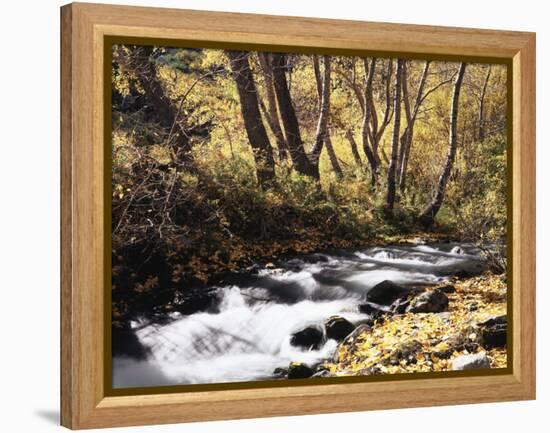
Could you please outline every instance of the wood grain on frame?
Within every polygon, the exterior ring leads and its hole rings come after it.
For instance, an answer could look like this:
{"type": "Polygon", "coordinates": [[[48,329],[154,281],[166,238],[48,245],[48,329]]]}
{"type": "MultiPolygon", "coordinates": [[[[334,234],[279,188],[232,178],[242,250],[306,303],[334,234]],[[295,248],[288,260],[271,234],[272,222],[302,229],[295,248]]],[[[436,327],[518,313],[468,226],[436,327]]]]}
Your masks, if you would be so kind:
{"type": "Polygon", "coordinates": [[[61,148],[61,300],[62,322],[61,423],[66,427],[83,428],[304,414],[529,399],[535,398],[535,35],[531,33],[345,21],[86,4],[73,4],[62,7],[61,148]],[[285,46],[300,49],[312,48],[383,51],[421,57],[425,55],[491,57],[513,62],[513,199],[512,207],[513,327],[513,370],[512,374],[469,377],[452,377],[380,382],[229,390],[116,397],[106,397],[103,383],[104,305],[103,285],[104,263],[103,239],[106,224],[104,216],[103,59],[105,36],[120,36],[285,46]]]}

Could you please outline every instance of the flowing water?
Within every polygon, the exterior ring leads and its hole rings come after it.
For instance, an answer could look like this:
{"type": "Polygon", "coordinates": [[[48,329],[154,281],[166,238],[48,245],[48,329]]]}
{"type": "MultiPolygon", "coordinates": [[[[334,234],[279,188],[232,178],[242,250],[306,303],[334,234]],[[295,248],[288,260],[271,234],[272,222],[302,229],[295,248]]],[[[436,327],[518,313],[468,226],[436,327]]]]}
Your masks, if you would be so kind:
{"type": "Polygon", "coordinates": [[[307,350],[291,346],[290,335],[310,325],[321,325],[330,316],[339,315],[356,324],[369,318],[358,309],[368,290],[386,279],[405,286],[420,287],[438,284],[459,273],[474,274],[482,272],[484,263],[477,249],[470,244],[442,244],[378,247],[349,251],[315,254],[282,262],[276,269],[262,269],[257,274],[244,277],[237,284],[217,288],[221,302],[211,311],[184,316],[175,314],[167,324],[134,323],[135,335],[149,353],[145,360],[120,357],[113,358],[113,387],[124,387],[231,382],[270,379],[276,367],[287,367],[292,360],[312,365],[332,356],[338,343],[329,339],[317,350],[307,350]]]}

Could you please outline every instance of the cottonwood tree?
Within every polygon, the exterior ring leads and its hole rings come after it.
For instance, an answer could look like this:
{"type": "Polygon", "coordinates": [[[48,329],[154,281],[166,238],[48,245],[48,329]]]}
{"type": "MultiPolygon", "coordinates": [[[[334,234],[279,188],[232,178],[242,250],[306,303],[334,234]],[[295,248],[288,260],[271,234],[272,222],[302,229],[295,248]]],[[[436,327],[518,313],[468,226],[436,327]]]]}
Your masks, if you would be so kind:
{"type": "Polygon", "coordinates": [[[300,127],[292,101],[288,82],[286,76],[286,55],[281,53],[273,53],[270,57],[274,88],[287,145],[294,168],[300,173],[318,180],[320,179],[319,166],[319,158],[327,135],[330,106],[330,95],[331,63],[330,56],[323,56],[323,63],[324,69],[322,83],[322,95],[315,136],[310,153],[306,152],[300,131],[300,127]]]}
{"type": "Polygon", "coordinates": [[[190,169],[194,166],[194,162],[191,153],[192,148],[188,132],[189,127],[182,113],[182,108],[184,100],[183,97],[177,107],[172,102],[166,94],[163,86],[159,77],[154,63],[151,58],[153,53],[154,48],[150,46],[128,46],[127,54],[119,56],[121,62],[127,70],[131,71],[135,76],[146,96],[150,101],[155,111],[160,125],[170,131],[168,137],[168,144],[171,150],[172,158],[173,162],[190,169]]]}
{"type": "Polygon", "coordinates": [[[403,102],[407,124],[400,141],[400,146],[398,166],[399,178],[399,187],[402,192],[405,188],[406,184],[406,174],[412,141],[414,133],[414,125],[421,105],[425,97],[423,93],[429,71],[430,61],[426,61],[424,65],[422,74],[417,87],[416,95],[414,99],[414,105],[411,107],[408,85],[408,66],[406,61],[403,66],[403,82],[402,86],[403,96],[403,102]]]}
{"type": "MultiPolygon", "coordinates": [[[[324,108],[330,110],[330,106],[325,107],[322,105],[326,102],[329,106],[330,92],[330,67],[327,69],[325,62],[325,74],[329,73],[329,80],[327,86],[325,86],[321,73],[319,58],[317,55],[313,55],[313,63],[318,99],[318,110],[319,114],[324,108]]],[[[324,142],[333,170],[338,178],[343,178],[343,173],[334,149],[331,138],[329,120],[327,119],[326,131],[325,135],[324,142]]]]}
{"type": "Polygon", "coordinates": [[[402,192],[406,189],[406,178],[411,148],[413,143],[414,127],[421,107],[427,98],[433,93],[446,84],[451,83],[454,78],[454,73],[452,78],[442,80],[424,92],[427,81],[431,61],[425,61],[422,74],[419,81],[414,101],[414,105],[411,106],[409,90],[408,89],[408,69],[405,63],[403,72],[404,74],[402,89],[403,95],[403,103],[407,120],[407,125],[401,137],[401,143],[399,159],[399,187],[402,192]]]}
{"type": "Polygon", "coordinates": [[[364,150],[371,167],[372,177],[372,183],[376,185],[380,163],[380,161],[378,149],[383,135],[391,120],[392,97],[391,96],[391,84],[393,72],[393,59],[388,59],[386,70],[382,73],[382,77],[384,92],[384,107],[381,121],[379,121],[378,107],[374,97],[373,88],[374,90],[373,81],[378,63],[376,58],[371,58],[370,64],[365,57],[364,65],[366,81],[365,86],[365,107],[362,125],[362,137],[364,150]]]}
{"type": "Polygon", "coordinates": [[[287,155],[287,144],[282,129],[279,118],[279,114],[276,99],[273,83],[273,74],[271,57],[271,53],[263,53],[258,53],[258,57],[264,80],[264,86],[267,104],[263,103],[262,99],[259,97],[260,106],[276,141],[279,159],[282,160],[286,159],[287,155]]]}
{"type": "Polygon", "coordinates": [[[392,137],[391,156],[388,168],[387,183],[387,190],[385,206],[385,211],[389,216],[393,213],[396,191],[396,174],[400,133],[401,113],[401,91],[403,79],[403,70],[404,60],[398,58],[395,76],[394,118],[394,123],[392,137]]]}
{"type": "Polygon", "coordinates": [[[479,100],[479,104],[478,127],[478,132],[477,136],[480,142],[485,139],[485,99],[488,85],[490,78],[491,72],[491,68],[490,64],[487,68],[487,71],[483,85],[479,100]]]}
{"type": "Polygon", "coordinates": [[[261,186],[266,187],[275,177],[275,171],[273,153],[270,141],[265,128],[259,106],[257,90],[252,72],[250,68],[248,52],[242,51],[227,51],[226,53],[230,61],[231,68],[239,96],[241,111],[244,124],[248,139],[253,151],[255,162],[258,181],[261,186]]]}
{"type": "Polygon", "coordinates": [[[451,102],[449,138],[448,150],[445,162],[441,173],[439,177],[435,192],[431,201],[423,213],[420,218],[421,223],[426,227],[430,227],[434,224],[435,218],[442,205],[444,199],[446,186],[454,163],[457,147],[457,124],[460,94],[467,63],[460,63],[454,84],[451,102]]]}

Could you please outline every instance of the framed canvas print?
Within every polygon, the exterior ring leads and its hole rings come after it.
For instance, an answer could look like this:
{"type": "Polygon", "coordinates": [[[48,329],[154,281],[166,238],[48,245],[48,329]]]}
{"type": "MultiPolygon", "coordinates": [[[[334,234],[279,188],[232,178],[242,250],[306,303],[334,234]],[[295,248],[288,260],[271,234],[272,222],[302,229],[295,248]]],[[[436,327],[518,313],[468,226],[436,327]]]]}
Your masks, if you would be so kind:
{"type": "Polygon", "coordinates": [[[62,423],[70,429],[529,399],[535,399],[535,35],[527,33],[86,4],[62,6],[62,141],[61,145],[62,239],[62,423]]]}

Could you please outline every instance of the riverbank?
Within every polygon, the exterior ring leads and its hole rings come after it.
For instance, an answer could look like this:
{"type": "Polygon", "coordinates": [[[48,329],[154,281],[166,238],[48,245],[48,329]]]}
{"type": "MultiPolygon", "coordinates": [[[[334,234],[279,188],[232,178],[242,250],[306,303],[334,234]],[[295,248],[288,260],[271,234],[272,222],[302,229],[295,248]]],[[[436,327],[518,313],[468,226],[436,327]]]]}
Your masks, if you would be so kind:
{"type": "Polygon", "coordinates": [[[448,299],[447,311],[428,313],[409,313],[383,316],[372,325],[359,328],[340,344],[332,361],[322,363],[317,369],[327,371],[323,376],[346,376],[444,371],[464,369],[465,362],[475,362],[465,368],[505,368],[507,364],[507,357],[505,344],[506,326],[507,300],[506,282],[503,276],[487,273],[480,276],[464,279],[455,279],[441,286],[430,289],[443,291],[448,299]]]}
{"type": "Polygon", "coordinates": [[[144,386],[175,383],[211,383],[262,380],[448,370],[460,355],[487,352],[479,362],[481,366],[502,366],[505,362],[506,322],[506,285],[503,278],[489,271],[479,248],[471,244],[450,242],[428,243],[412,240],[378,247],[327,251],[281,258],[265,264],[224,283],[201,289],[189,297],[180,296],[161,307],[156,318],[145,317],[119,336],[125,340],[130,333],[136,345],[131,347],[116,345],[114,378],[120,387],[136,381],[135,376],[128,382],[124,379],[134,370],[140,372],[140,384],[144,386]],[[494,319],[496,324],[484,323],[494,319]],[[166,321],[155,320],[166,316],[166,321]]]}
{"type": "Polygon", "coordinates": [[[113,256],[112,276],[113,286],[113,325],[119,329],[127,328],[130,321],[143,316],[158,317],[164,321],[163,315],[174,311],[176,298],[186,298],[189,309],[181,312],[188,314],[208,309],[212,300],[208,289],[213,286],[226,284],[264,268],[274,268],[289,258],[305,256],[314,253],[321,253],[331,250],[347,250],[355,248],[374,247],[382,247],[386,245],[412,245],[437,242],[446,243],[457,240],[445,232],[411,232],[407,234],[393,234],[390,230],[378,234],[350,239],[346,238],[332,238],[317,230],[310,230],[306,233],[298,234],[294,239],[250,242],[237,237],[222,242],[215,251],[200,248],[195,250],[186,248],[170,255],[161,249],[149,251],[149,246],[138,243],[126,247],[113,256]]]}

